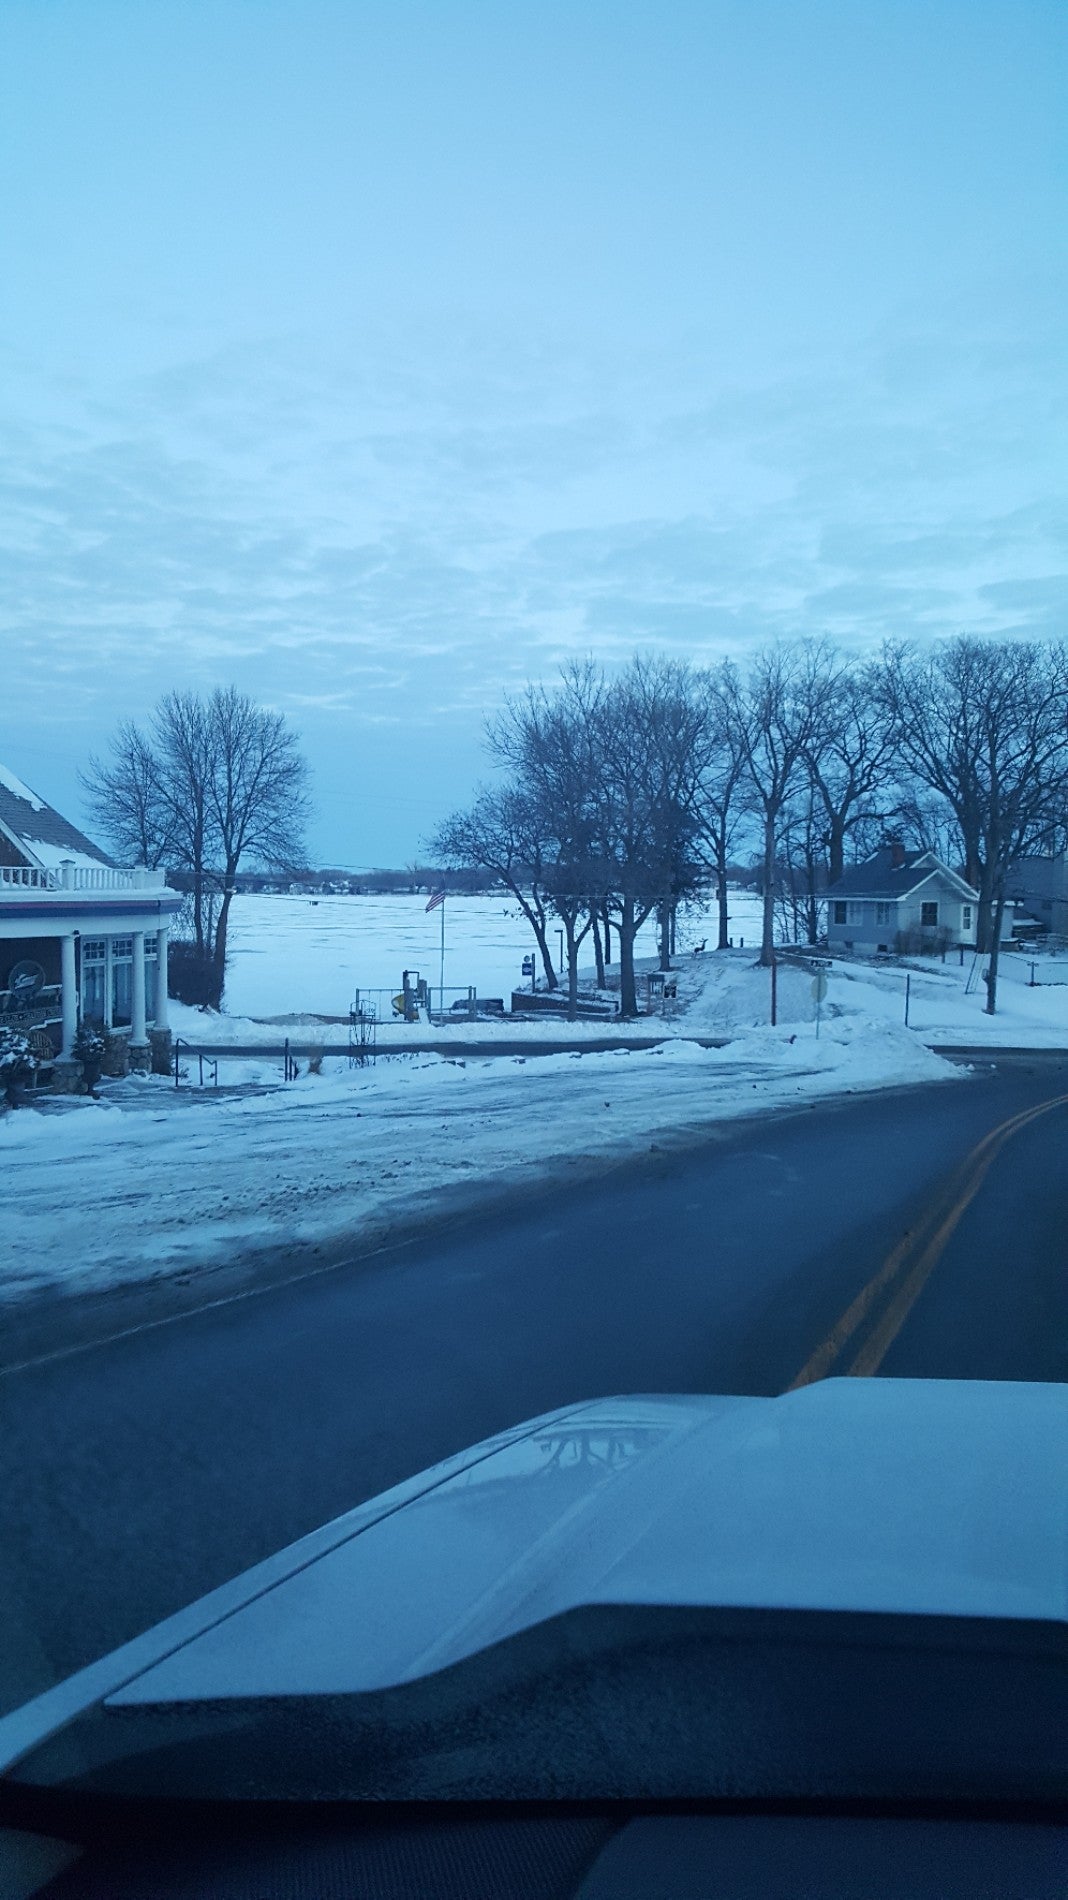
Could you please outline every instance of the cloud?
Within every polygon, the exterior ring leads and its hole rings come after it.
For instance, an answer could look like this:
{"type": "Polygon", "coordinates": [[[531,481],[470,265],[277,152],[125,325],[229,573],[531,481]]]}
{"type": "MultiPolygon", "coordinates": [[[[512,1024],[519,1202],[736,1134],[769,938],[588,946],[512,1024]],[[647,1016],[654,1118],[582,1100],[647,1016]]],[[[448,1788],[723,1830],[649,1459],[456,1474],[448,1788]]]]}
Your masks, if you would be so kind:
{"type": "MultiPolygon", "coordinates": [[[[292,336],[219,349],[122,382],[58,384],[23,361],[0,457],[0,597],[10,724],[0,734],[55,732],[57,701],[72,744],[86,749],[121,714],[141,715],[164,686],[231,679],[288,710],[341,761],[351,731],[418,731],[423,760],[474,752],[481,716],[531,673],[547,675],[572,651],[592,650],[613,666],[639,645],[710,659],[778,634],[828,632],[861,651],[891,633],[923,637],[958,630],[1061,631],[1068,529],[1053,503],[1062,449],[1052,351],[1008,335],[923,331],[874,339],[847,362],[802,364],[762,384],[723,386],[714,364],[693,345],[630,357],[598,340],[453,320],[355,336],[346,350],[292,336]]],[[[374,769],[404,772],[395,748],[374,769]]]]}

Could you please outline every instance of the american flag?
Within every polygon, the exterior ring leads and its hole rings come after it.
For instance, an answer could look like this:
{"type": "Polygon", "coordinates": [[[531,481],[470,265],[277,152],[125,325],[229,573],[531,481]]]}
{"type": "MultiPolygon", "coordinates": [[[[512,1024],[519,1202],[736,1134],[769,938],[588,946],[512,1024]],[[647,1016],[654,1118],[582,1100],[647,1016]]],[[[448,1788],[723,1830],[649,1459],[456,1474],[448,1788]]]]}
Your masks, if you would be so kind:
{"type": "Polygon", "coordinates": [[[446,892],[442,889],[435,892],[430,896],[425,908],[427,913],[431,912],[445,901],[446,892]]]}

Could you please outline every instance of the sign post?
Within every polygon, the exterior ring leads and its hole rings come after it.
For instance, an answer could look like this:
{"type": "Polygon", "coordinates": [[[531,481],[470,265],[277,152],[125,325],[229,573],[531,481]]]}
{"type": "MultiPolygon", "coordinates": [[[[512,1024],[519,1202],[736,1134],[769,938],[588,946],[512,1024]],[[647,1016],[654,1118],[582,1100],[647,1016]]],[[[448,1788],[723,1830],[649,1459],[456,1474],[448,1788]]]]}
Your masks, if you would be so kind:
{"type": "Polygon", "coordinates": [[[439,1014],[444,1015],[444,977],[445,955],[445,890],[441,889],[432,894],[426,905],[426,913],[440,907],[441,913],[439,988],[439,1014]]]}
{"type": "Polygon", "coordinates": [[[820,1036],[821,1012],[821,1006],[827,992],[828,984],[827,975],[825,969],[819,968],[813,978],[811,988],[811,992],[816,1004],[815,1028],[816,1038],[820,1036]]]}

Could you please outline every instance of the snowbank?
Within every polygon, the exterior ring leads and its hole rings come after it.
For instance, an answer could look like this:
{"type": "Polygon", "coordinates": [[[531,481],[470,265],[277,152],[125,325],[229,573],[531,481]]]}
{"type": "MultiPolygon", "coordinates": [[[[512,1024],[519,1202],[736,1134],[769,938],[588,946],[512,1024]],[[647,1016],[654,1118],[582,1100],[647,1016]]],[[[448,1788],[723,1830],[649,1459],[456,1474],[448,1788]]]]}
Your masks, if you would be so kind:
{"type": "Polygon", "coordinates": [[[363,1071],[329,1058],[322,1073],[281,1087],[277,1063],[249,1056],[219,1070],[223,1081],[276,1084],[241,1096],[175,1090],[164,1078],[137,1078],[111,1087],[104,1100],[42,1113],[29,1109],[0,1116],[0,1160],[6,1191],[0,1250],[0,1294],[9,1299],[52,1284],[71,1291],[204,1270],[260,1249],[372,1238],[454,1207],[465,1188],[504,1190],[625,1163],[654,1144],[694,1139],[713,1124],[851,1091],[952,1079],[957,1072],[900,1028],[851,1018],[826,1025],[818,1041],[812,1026],[753,1029],[726,1048],[709,1050],[681,1037],[647,1050],[462,1061],[438,1056],[398,1058],[363,1071]]]}

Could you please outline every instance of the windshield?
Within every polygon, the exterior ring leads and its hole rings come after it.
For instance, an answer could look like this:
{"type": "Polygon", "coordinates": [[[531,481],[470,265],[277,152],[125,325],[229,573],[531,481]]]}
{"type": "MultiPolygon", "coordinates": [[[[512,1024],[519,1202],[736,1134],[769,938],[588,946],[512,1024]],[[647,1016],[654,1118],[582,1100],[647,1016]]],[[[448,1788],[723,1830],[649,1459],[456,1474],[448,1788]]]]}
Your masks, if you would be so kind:
{"type": "Polygon", "coordinates": [[[695,1709],[713,1681],[716,1733],[771,1680],[784,1727],[837,1789],[906,1792],[926,1706],[946,1709],[931,1789],[1001,1785],[1063,1790],[1064,1763],[1019,1720],[1000,1757],[973,1740],[997,1703],[1042,1710],[1064,1601],[1062,1452],[1068,1375],[1063,1179],[1068,1080],[1068,649],[1063,638],[1063,16],[1047,6],[630,5],[198,0],[177,10],[74,0],[3,9],[4,489],[0,719],[0,1768],[61,1781],[73,1722],[86,1722],[82,1763],[113,1763],[142,1794],[173,1779],[210,1795],[271,1786],[299,1703],[306,1794],[680,1792],[740,1785],[749,1744],[717,1754],[695,1709]],[[811,1737],[808,1692],[859,1654],[834,1742],[811,1737]],[[885,1694],[913,1712],[858,1769],[862,1717],[885,1694]],[[148,1645],[8,1730],[3,1720],[142,1637],[148,1645]],[[861,1626],[908,1658],[885,1679],[861,1626]],[[569,1669],[581,1747],[566,1770],[569,1669]]]}

